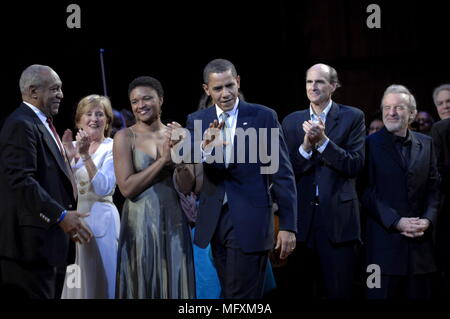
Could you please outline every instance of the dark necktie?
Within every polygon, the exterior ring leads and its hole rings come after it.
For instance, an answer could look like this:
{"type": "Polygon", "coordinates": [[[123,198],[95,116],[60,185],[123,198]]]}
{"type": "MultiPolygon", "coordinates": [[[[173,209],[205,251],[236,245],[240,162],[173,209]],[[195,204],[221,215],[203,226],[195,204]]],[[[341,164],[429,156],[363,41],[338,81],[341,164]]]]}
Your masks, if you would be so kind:
{"type": "Polygon", "coordinates": [[[77,199],[77,187],[73,173],[72,169],[68,160],[65,150],[61,141],[58,135],[55,127],[52,121],[52,118],[48,117],[47,118],[46,122],[48,123],[51,130],[55,139],[56,139],[58,146],[58,147],[66,165],[66,166],[70,179],[72,185],[74,198],[77,199]]]}
{"type": "Polygon", "coordinates": [[[232,148],[232,144],[231,129],[228,124],[227,120],[230,115],[228,113],[224,112],[221,114],[222,122],[224,122],[223,131],[223,139],[226,143],[224,146],[224,159],[225,167],[228,167],[230,161],[232,148]]]}
{"type": "MultiPolygon", "coordinates": [[[[227,119],[230,115],[228,113],[224,112],[221,115],[222,122],[224,122],[223,129],[222,127],[223,141],[225,142],[224,149],[224,163],[226,168],[228,168],[229,163],[231,154],[232,147],[231,138],[231,128],[228,126],[227,119]]],[[[223,205],[228,202],[227,201],[227,195],[225,192],[224,196],[223,205]]]]}

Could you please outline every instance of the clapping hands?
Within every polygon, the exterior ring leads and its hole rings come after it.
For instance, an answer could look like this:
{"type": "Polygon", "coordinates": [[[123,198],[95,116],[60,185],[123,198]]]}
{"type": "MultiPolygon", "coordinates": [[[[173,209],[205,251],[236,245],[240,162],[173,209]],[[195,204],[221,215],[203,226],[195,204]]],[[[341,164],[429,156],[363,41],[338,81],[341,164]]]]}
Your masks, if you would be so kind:
{"type": "Polygon", "coordinates": [[[181,142],[186,136],[186,131],[178,122],[172,122],[167,124],[168,129],[164,133],[164,138],[165,138],[162,149],[161,156],[166,163],[172,163],[172,156],[171,156],[173,148],[181,142]]]}
{"type": "Polygon", "coordinates": [[[326,138],[325,133],[325,126],[321,119],[318,120],[320,121],[313,121],[309,120],[303,122],[302,127],[305,133],[303,144],[305,151],[309,151],[314,147],[315,147],[317,143],[326,138]]]}
{"type": "Polygon", "coordinates": [[[77,133],[76,138],[77,144],[76,142],[78,154],[80,154],[80,156],[89,156],[89,148],[91,143],[91,139],[89,135],[82,129],[80,129],[77,133]]]}
{"type": "Polygon", "coordinates": [[[70,129],[66,129],[62,137],[62,141],[66,154],[68,158],[69,162],[76,156],[77,152],[77,151],[73,143],[73,135],[71,130],[70,129]]]}

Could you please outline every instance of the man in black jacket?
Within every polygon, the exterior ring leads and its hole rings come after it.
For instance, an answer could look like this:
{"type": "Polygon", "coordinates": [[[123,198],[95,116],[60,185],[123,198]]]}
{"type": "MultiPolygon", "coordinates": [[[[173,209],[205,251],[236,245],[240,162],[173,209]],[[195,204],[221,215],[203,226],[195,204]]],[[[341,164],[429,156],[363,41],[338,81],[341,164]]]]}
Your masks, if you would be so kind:
{"type": "Polygon", "coordinates": [[[33,65],[25,69],[20,78],[20,86],[23,102],[6,120],[0,134],[0,202],[2,206],[0,213],[0,283],[4,294],[9,297],[42,298],[59,298],[58,292],[62,291],[63,279],[58,274],[65,268],[69,241],[68,234],[76,241],[84,242],[90,239],[91,233],[81,219],[87,215],[75,211],[77,191],[62,143],[53,125],[53,116],[58,113],[60,101],[63,97],[61,79],[49,66],[33,65]]]}
{"type": "Polygon", "coordinates": [[[429,136],[409,130],[408,126],[417,114],[415,99],[406,87],[399,85],[391,85],[386,90],[382,99],[382,107],[384,128],[368,137],[366,141],[366,162],[364,178],[364,192],[362,203],[367,213],[366,238],[367,265],[378,265],[381,272],[381,285],[368,289],[368,299],[394,299],[399,298],[420,299],[432,297],[432,275],[436,271],[431,228],[435,225],[439,203],[439,179],[432,140],[429,136]]]}
{"type": "Polygon", "coordinates": [[[440,211],[437,225],[436,234],[437,257],[442,275],[443,275],[442,282],[444,290],[444,295],[446,298],[450,297],[450,117],[434,124],[431,131],[432,138],[434,143],[438,169],[441,179],[441,195],[442,195],[440,211]]]}

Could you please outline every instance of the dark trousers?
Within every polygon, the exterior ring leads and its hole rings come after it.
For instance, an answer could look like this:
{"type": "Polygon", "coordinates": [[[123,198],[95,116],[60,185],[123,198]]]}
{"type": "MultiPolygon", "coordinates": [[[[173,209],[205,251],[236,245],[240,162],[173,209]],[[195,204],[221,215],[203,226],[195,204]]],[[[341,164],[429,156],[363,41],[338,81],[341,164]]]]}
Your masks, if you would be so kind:
{"type": "Polygon", "coordinates": [[[434,284],[435,274],[424,274],[420,275],[399,276],[393,275],[381,275],[381,288],[367,288],[367,299],[422,299],[429,300],[433,297],[432,293],[434,284]]]}
{"type": "Polygon", "coordinates": [[[211,245],[214,261],[222,287],[222,297],[235,299],[248,298],[253,299],[262,298],[264,285],[265,275],[268,257],[268,251],[253,253],[246,253],[240,248],[235,236],[228,205],[224,205],[222,209],[216,230],[211,242],[211,245]]]}
{"type": "Polygon", "coordinates": [[[328,237],[328,233],[326,227],[326,218],[322,213],[319,205],[314,205],[313,218],[308,236],[306,242],[297,242],[297,246],[293,253],[288,257],[286,266],[280,268],[275,270],[279,295],[287,297],[294,295],[304,299],[318,298],[335,299],[349,299],[353,297],[355,278],[357,270],[357,257],[358,243],[355,241],[336,244],[331,242],[328,237]]]}
{"type": "Polygon", "coordinates": [[[60,293],[62,290],[64,279],[62,272],[63,267],[57,267],[35,263],[30,263],[13,260],[6,258],[0,257],[0,295],[2,298],[27,299],[58,299],[61,297],[60,293]]]}

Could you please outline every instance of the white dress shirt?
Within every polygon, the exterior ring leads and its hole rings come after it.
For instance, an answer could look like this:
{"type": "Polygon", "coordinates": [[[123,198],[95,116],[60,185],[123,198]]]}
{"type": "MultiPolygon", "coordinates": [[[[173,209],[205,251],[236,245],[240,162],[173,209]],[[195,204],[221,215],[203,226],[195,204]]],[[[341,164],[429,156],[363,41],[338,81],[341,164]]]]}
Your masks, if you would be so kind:
{"type": "MultiPolygon", "coordinates": [[[[314,113],[313,109],[310,104],[310,117],[312,121],[319,121],[319,117],[323,123],[324,125],[326,122],[326,118],[331,108],[332,104],[332,100],[331,99],[327,106],[322,112],[321,114],[317,115],[314,113]]],[[[305,159],[309,160],[312,156],[312,150],[308,152],[306,152],[303,148],[301,144],[299,148],[299,152],[305,159]]],[[[316,150],[322,154],[329,142],[329,138],[326,138],[326,141],[316,150]]],[[[317,184],[316,187],[316,196],[319,196],[319,188],[317,184]]]]}

